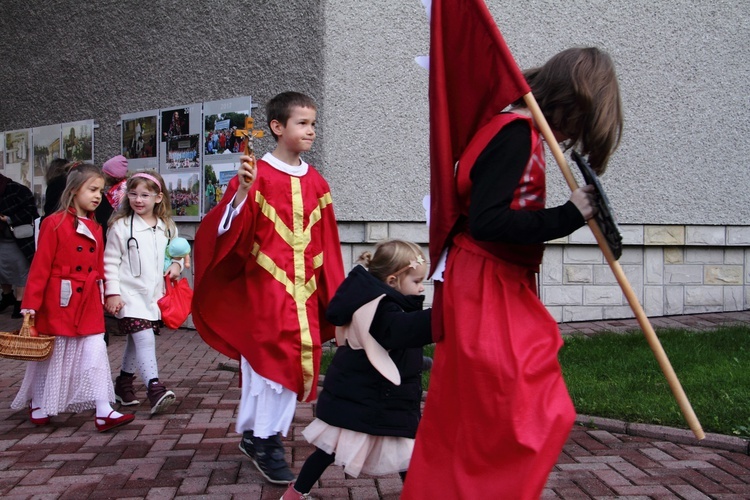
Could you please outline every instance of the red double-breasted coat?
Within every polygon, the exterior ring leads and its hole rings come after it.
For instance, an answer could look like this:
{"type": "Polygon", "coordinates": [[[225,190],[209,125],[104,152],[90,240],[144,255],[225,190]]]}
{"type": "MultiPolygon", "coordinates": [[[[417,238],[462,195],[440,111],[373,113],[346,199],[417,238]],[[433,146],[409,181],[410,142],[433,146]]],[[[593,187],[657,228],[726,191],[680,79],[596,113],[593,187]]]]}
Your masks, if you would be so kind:
{"type": "Polygon", "coordinates": [[[90,218],[75,218],[72,213],[60,211],[46,217],[41,224],[37,250],[31,265],[22,304],[23,308],[36,310],[35,324],[38,331],[43,334],[66,336],[83,336],[105,332],[103,304],[103,239],[101,226],[90,218]]]}

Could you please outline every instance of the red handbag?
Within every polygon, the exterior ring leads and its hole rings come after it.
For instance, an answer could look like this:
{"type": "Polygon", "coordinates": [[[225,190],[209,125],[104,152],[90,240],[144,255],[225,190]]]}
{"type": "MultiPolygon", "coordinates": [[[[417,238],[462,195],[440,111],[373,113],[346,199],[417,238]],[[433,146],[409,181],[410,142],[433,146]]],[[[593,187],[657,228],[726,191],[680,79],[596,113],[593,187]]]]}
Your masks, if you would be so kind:
{"type": "Polygon", "coordinates": [[[166,294],[157,301],[158,305],[161,311],[162,321],[167,328],[176,329],[180,327],[186,320],[191,311],[191,305],[193,293],[186,278],[182,278],[178,281],[174,281],[165,276],[166,294]]]}

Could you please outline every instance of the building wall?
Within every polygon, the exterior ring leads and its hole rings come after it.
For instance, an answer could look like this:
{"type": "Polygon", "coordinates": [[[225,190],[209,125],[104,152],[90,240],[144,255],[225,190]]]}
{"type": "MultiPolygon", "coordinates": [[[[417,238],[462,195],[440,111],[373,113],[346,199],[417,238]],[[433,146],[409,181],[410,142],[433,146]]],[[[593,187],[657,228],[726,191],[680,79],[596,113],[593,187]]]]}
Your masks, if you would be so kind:
{"type": "MultiPolygon", "coordinates": [[[[145,4],[101,0],[94,2],[51,0],[42,3],[4,0],[0,15],[0,131],[94,118],[98,126],[95,132],[95,160],[100,163],[119,152],[120,114],[248,95],[261,104],[280,91],[293,89],[311,94],[320,105],[318,141],[307,159],[320,168],[331,185],[348,263],[358,251],[383,236],[400,236],[427,244],[422,198],[429,190],[427,75],[412,59],[429,51],[429,24],[420,0],[384,0],[379,2],[280,0],[257,2],[204,2],[167,0],[145,4]]],[[[570,46],[597,45],[614,56],[620,81],[626,120],[623,140],[602,180],[627,239],[623,264],[648,312],[667,314],[748,307],[747,232],[750,222],[748,161],[750,150],[750,12],[742,2],[698,0],[607,2],[603,0],[486,0],[521,68],[539,65],[555,53],[570,46]],[[649,242],[649,233],[672,234],[684,234],[684,242],[649,242]],[[691,235],[711,235],[706,244],[691,239],[691,235]]],[[[630,316],[608,279],[597,249],[586,238],[586,228],[569,240],[553,242],[548,248],[542,279],[542,296],[557,319],[630,316]]],[[[568,189],[550,158],[548,172],[549,204],[561,204],[568,198],[568,189]]],[[[274,141],[269,136],[255,144],[258,151],[271,150],[274,141]]],[[[260,124],[266,122],[262,106],[253,113],[260,124]]],[[[195,231],[194,223],[183,228],[185,235],[195,231]]]]}
{"type": "MultiPolygon", "coordinates": [[[[623,253],[618,261],[627,282],[622,285],[631,288],[646,316],[658,316],[741,310],[750,309],[750,226],[644,225],[625,225],[620,228],[623,236],[623,253]]],[[[552,241],[547,246],[539,275],[539,295],[553,317],[559,322],[585,321],[636,317],[633,310],[588,227],[583,227],[568,237],[552,241]]],[[[427,254],[428,230],[426,224],[372,222],[339,224],[345,267],[350,269],[363,251],[372,249],[378,241],[393,238],[407,239],[420,243],[427,254]]],[[[432,304],[432,284],[429,280],[426,284],[426,304],[432,304]]]]}

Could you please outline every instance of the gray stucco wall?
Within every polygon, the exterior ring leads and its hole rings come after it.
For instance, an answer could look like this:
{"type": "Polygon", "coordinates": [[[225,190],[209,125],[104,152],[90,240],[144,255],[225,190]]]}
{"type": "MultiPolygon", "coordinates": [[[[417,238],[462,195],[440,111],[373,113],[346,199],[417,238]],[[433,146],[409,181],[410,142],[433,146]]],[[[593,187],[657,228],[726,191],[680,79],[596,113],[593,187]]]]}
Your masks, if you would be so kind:
{"type": "MultiPolygon", "coordinates": [[[[97,162],[118,153],[119,114],[246,95],[262,103],[281,90],[296,89],[313,95],[321,105],[319,139],[308,160],[319,165],[331,184],[339,218],[346,221],[422,221],[421,197],[428,192],[427,74],[414,63],[412,57],[429,52],[428,23],[419,0],[384,0],[379,2],[282,0],[258,2],[157,1],[146,4],[102,0],[95,2],[51,0],[42,3],[3,0],[0,21],[0,131],[93,118],[100,125],[95,133],[97,162]]],[[[603,180],[620,222],[636,224],[749,224],[748,164],[750,120],[750,11],[745,2],[676,0],[671,2],[582,0],[489,0],[488,4],[521,68],[537,65],[561,49],[575,45],[598,45],[612,54],[618,67],[626,115],[624,140],[603,180]]],[[[568,195],[555,165],[550,165],[550,202],[561,203],[568,195]]],[[[264,139],[256,147],[260,151],[272,148],[272,140],[264,139]]],[[[263,123],[262,107],[254,115],[263,123]]]]}
{"type": "MultiPolygon", "coordinates": [[[[596,45],[611,53],[617,65],[626,118],[624,138],[603,180],[620,223],[657,224],[750,224],[749,164],[750,144],[750,13],[747,2],[678,0],[669,2],[646,0],[615,2],[600,0],[490,0],[486,1],[521,69],[538,65],[557,52],[571,46],[596,45]]],[[[325,146],[328,174],[336,196],[340,218],[392,220],[422,218],[421,199],[428,189],[427,116],[427,77],[413,62],[413,56],[429,52],[428,22],[419,1],[352,2],[348,0],[330,0],[325,3],[325,106],[336,111],[326,119],[327,140],[325,146]]],[[[569,193],[555,164],[549,160],[550,203],[562,203],[569,193]]]]}
{"type": "MultiPolygon", "coordinates": [[[[265,123],[263,104],[276,93],[287,90],[299,90],[322,100],[323,58],[323,26],[319,2],[304,0],[280,0],[229,2],[208,2],[165,0],[146,2],[49,0],[44,2],[3,0],[0,17],[0,131],[94,118],[99,127],[95,132],[95,160],[100,163],[119,152],[120,130],[118,123],[121,114],[249,95],[262,106],[253,114],[261,125],[265,123]]],[[[270,135],[257,143],[257,150],[264,151],[274,147],[270,135]]],[[[314,162],[319,156],[320,143],[310,157],[314,162]]],[[[321,131],[321,145],[325,134],[321,131]]]]}

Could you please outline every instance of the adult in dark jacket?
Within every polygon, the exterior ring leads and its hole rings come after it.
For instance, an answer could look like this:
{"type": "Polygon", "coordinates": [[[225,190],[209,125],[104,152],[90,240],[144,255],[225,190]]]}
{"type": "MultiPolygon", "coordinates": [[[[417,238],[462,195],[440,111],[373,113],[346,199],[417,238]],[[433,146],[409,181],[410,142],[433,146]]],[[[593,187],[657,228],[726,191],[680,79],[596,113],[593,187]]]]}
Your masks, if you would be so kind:
{"type": "Polygon", "coordinates": [[[358,265],[348,275],[329,304],[326,316],[329,321],[337,326],[336,337],[338,347],[326,374],[323,390],[318,398],[316,419],[303,431],[304,437],[318,448],[304,464],[296,482],[290,485],[283,498],[298,498],[309,491],[328,466],[334,463],[345,466],[345,471],[356,478],[361,471],[376,476],[400,471],[403,477],[408,466],[420,417],[422,356],[422,347],[432,342],[430,310],[423,310],[423,282],[427,268],[422,250],[413,243],[393,239],[377,245],[374,257],[367,252],[360,259],[368,268],[358,265]]]}
{"type": "Polygon", "coordinates": [[[17,238],[11,230],[11,226],[15,228],[25,225],[33,225],[38,214],[33,194],[27,187],[0,174],[0,283],[2,283],[2,298],[0,302],[0,312],[12,304],[14,308],[11,317],[16,318],[21,318],[20,307],[31,261],[33,257],[35,248],[34,237],[17,238]],[[12,293],[15,286],[16,294],[12,293]]]}

